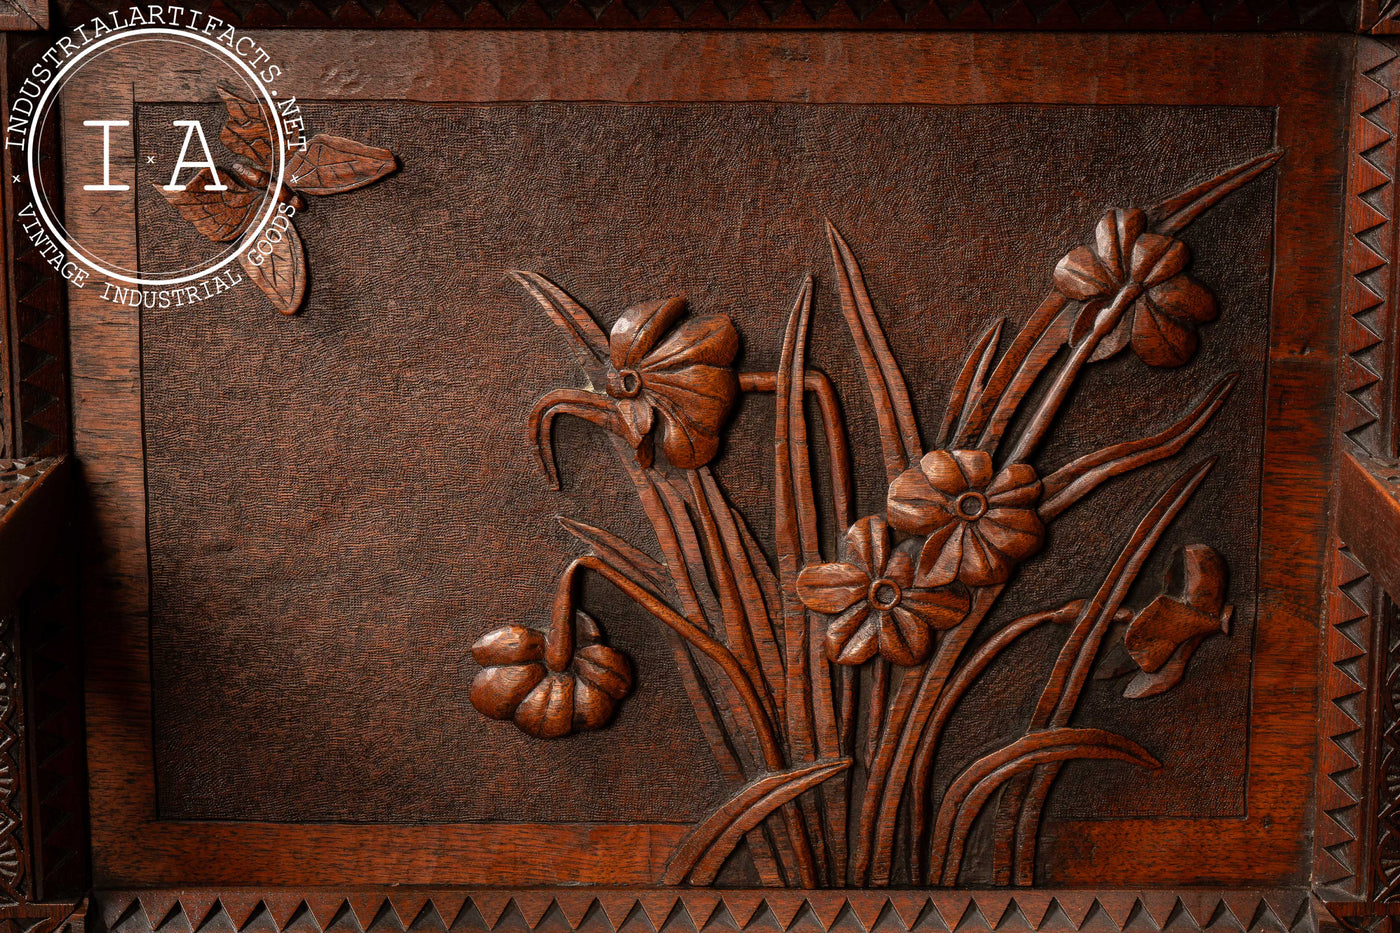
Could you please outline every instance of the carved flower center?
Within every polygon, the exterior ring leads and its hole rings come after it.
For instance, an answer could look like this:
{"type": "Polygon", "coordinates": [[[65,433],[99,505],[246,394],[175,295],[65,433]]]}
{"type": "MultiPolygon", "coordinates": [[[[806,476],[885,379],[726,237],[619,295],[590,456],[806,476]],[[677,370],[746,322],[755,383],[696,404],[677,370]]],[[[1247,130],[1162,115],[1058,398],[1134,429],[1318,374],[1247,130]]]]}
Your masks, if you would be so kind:
{"type": "Polygon", "coordinates": [[[622,398],[634,398],[640,393],[642,385],[640,374],[636,370],[627,369],[618,372],[610,387],[615,390],[612,394],[622,398]]]}
{"type": "Polygon", "coordinates": [[[869,587],[868,599],[873,608],[880,610],[890,610],[899,604],[903,592],[897,584],[888,578],[882,578],[873,581],[869,587]]]}
{"type": "Polygon", "coordinates": [[[981,492],[969,491],[959,496],[955,504],[956,511],[960,517],[969,521],[978,519],[987,511],[988,505],[986,497],[981,492]]]}

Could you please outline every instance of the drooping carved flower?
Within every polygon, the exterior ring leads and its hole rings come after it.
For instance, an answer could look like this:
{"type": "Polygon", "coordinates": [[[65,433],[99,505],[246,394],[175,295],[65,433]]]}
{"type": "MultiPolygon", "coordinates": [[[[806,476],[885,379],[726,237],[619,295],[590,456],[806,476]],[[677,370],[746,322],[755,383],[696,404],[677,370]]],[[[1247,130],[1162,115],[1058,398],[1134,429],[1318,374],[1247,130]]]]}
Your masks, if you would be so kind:
{"type": "Polygon", "coordinates": [[[920,553],[917,570],[920,585],[939,586],[958,580],[970,586],[988,586],[1005,582],[1016,565],[1036,553],[1043,544],[1045,528],[1035,509],[1042,495],[1042,484],[1031,465],[1015,462],[995,475],[990,454],[980,450],[934,450],[894,479],[888,490],[887,508],[890,524],[902,531],[926,537],[920,553]]]}
{"type": "Polygon", "coordinates": [[[1139,670],[1125,690],[1125,696],[1132,698],[1152,696],[1169,690],[1182,680],[1189,659],[1204,639],[1216,633],[1229,634],[1233,607],[1225,605],[1228,571],[1224,558],[1210,546],[1192,543],[1176,553],[1167,573],[1166,587],[1170,592],[1157,597],[1129,623],[1123,639],[1124,646],[1139,670]]]}
{"type": "Polygon", "coordinates": [[[825,639],[829,659],[845,665],[860,665],[878,653],[892,664],[911,666],[926,660],[933,648],[935,630],[945,630],[958,624],[967,614],[971,599],[962,588],[936,588],[916,584],[915,557],[905,548],[892,549],[890,529],[882,516],[859,519],[845,534],[840,561],[806,566],[798,576],[797,591],[807,608],[835,618],[830,621],[825,639]]]}
{"type": "Polygon", "coordinates": [[[605,390],[616,402],[626,439],[645,461],[650,452],[642,447],[655,423],[659,421],[661,446],[668,460],[679,468],[695,468],[706,464],[718,451],[721,430],[739,397],[738,379],[732,368],[739,344],[737,332],[727,315],[717,314],[690,318],[661,339],[685,311],[686,303],[681,297],[642,303],[625,310],[612,327],[609,338],[610,363],[605,390]]]}
{"type": "Polygon", "coordinates": [[[1210,292],[1183,273],[1190,256],[1187,246],[1176,238],[1146,232],[1147,219],[1143,210],[1111,210],[1096,226],[1094,248],[1078,247],[1065,256],[1056,267],[1053,278],[1056,289],[1064,296],[1090,304],[1076,322],[1073,340],[1077,343],[1092,327],[1096,311],[1131,283],[1142,291],[1114,329],[1096,349],[1091,359],[1098,360],[1114,355],[1130,342],[1135,352],[1148,365],[1163,367],[1179,366],[1189,361],[1198,347],[1197,325],[1216,319],[1218,308],[1210,292]]]}
{"type": "Polygon", "coordinates": [[[546,663],[546,635],[519,624],[506,624],[487,633],[472,646],[473,658],[484,668],[474,677],[470,693],[471,703],[484,715],[497,720],[512,720],[523,731],[538,738],[558,738],[573,732],[598,729],[610,722],[619,701],[626,697],[632,687],[632,670],[625,654],[598,642],[600,635],[595,623],[581,611],[576,614],[576,631],[580,641],[566,670],[551,671],[546,663]]]}

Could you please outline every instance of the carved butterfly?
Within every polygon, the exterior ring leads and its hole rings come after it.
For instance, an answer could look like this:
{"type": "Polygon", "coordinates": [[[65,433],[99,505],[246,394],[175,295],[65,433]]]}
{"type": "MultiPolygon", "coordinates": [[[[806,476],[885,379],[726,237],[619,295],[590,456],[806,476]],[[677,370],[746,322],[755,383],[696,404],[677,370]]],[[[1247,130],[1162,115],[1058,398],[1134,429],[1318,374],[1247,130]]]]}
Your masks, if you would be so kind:
{"type": "MultiPolygon", "coordinates": [[[[272,134],[261,105],[221,86],[218,90],[230,115],[219,136],[226,149],[254,163],[250,166],[236,161],[231,167],[218,169],[218,179],[227,190],[208,190],[215,180],[209,167],[203,169],[180,191],[166,191],[159,183],[156,187],[199,232],[215,243],[239,239],[259,213],[274,163],[272,134]]],[[[391,151],[324,133],[313,136],[304,150],[293,150],[287,158],[283,184],[277,200],[301,211],[306,205],[300,194],[323,196],[345,192],[370,184],[398,168],[391,151]]],[[[294,225],[288,222],[281,238],[259,265],[250,260],[247,248],[239,252],[238,259],[247,274],[284,314],[295,314],[304,298],[306,283],[304,248],[294,225]]]]}

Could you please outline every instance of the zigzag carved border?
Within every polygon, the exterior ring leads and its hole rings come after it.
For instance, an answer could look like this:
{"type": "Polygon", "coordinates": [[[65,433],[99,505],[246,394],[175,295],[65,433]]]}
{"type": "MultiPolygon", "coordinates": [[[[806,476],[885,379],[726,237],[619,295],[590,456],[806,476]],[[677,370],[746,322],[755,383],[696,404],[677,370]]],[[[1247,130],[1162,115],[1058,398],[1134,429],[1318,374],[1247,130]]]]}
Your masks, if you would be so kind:
{"type": "Polygon", "coordinates": [[[87,921],[106,933],[455,933],[561,933],[764,931],[768,933],[889,933],[1012,930],[1042,930],[1066,933],[1137,933],[1219,931],[1288,933],[1313,927],[1310,900],[1302,890],[1195,891],[896,891],[892,892],[687,890],[554,890],[436,891],[406,889],[389,894],[333,890],[186,889],[161,891],[98,891],[87,921]]]}
{"type": "MultiPolygon", "coordinates": [[[[1337,449],[1366,457],[1390,446],[1389,362],[1387,358],[1393,283],[1397,94],[1400,83],[1400,55],[1387,41],[1360,39],[1351,94],[1350,162],[1347,201],[1347,227],[1337,422],[1337,449]]],[[[1377,767],[1372,713],[1381,684],[1375,684],[1381,635],[1375,616],[1379,596],[1368,572],[1342,541],[1335,540],[1325,635],[1324,692],[1320,709],[1314,875],[1315,890],[1326,900],[1369,900],[1372,896],[1372,869],[1377,868],[1375,814],[1368,795],[1376,793],[1373,777],[1377,767]]]]}
{"type": "Polygon", "coordinates": [[[1315,855],[1314,882],[1325,897],[1344,899],[1365,895],[1365,862],[1362,826],[1367,783],[1366,750],[1367,699],[1370,676],[1368,656],[1373,636],[1373,583],[1365,569],[1345,546],[1335,551],[1328,605],[1326,693],[1321,710],[1321,742],[1318,752],[1318,817],[1315,829],[1315,855]]]}

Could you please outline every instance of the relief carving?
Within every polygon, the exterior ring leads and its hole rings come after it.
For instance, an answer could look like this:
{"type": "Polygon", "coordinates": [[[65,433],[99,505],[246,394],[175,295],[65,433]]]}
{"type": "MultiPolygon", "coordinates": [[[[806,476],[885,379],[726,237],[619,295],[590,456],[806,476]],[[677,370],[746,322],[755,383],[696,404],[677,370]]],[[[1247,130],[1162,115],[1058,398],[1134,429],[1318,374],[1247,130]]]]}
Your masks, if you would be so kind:
{"type": "Polygon", "coordinates": [[[1132,737],[1070,722],[1090,677],[1123,678],[1126,701],[1164,692],[1179,683],[1200,643],[1230,628],[1226,559],[1203,543],[1180,549],[1160,596],[1138,611],[1124,604],[1147,559],[1215,465],[1210,459],[1192,465],[1161,491],[1091,595],[1007,620],[995,611],[1022,562],[1055,543],[1054,520],[1111,478],[1175,455],[1205,428],[1231,395],[1236,376],[1223,375],[1175,422],[1051,468],[1036,459],[1085,367],[1129,350],[1146,366],[1186,366],[1219,309],[1210,291],[1188,274],[1189,248],[1176,236],[1201,214],[1278,161],[1273,151],[1148,208],[1109,211],[1096,226],[1091,244],[1070,249],[1054,268],[1050,292],[1002,351],[1003,322],[997,321],[972,345],[936,432],[920,432],[908,389],[855,253],[835,228],[827,225],[836,289],[876,412],[887,487],[883,512],[857,517],[845,427],[831,382],[807,362],[806,345],[815,297],[810,275],[797,291],[775,372],[735,372],[738,334],[726,316],[688,314],[682,298],[651,301],[623,311],[609,333],[558,285],[533,272],[512,273],[571,343],[588,386],[550,392],[535,408],[527,426],[546,478],[557,488],[551,425],[561,414],[581,418],[607,431],[655,533],[658,551],[564,517],[560,521],[589,549],[561,575],[547,631],[511,624],[492,630],[472,647],[481,670],[470,691],[476,709],[543,739],[606,726],[632,687],[632,668],[579,605],[579,578],[590,572],[608,580],[673,633],[677,666],[716,756],[738,789],[675,849],[661,883],[710,885],[742,842],[762,883],[800,887],[956,885],[975,824],[990,805],[993,877],[998,884],[1032,885],[1040,823],[1049,792],[1066,761],[1095,758],[1155,769],[1150,736],[1132,737]],[[1027,633],[1046,625],[1063,630],[1062,644],[1020,737],[969,764],[941,791],[932,782],[945,730],[961,699],[1003,651],[1027,633]],[[741,392],[775,394],[772,562],[710,468],[741,392]],[[835,554],[823,554],[817,528],[826,515],[842,530],[835,554]],[[829,501],[818,506],[815,463],[829,465],[829,501]],[[808,398],[821,418],[809,423],[808,398]]]}
{"type": "MultiPolygon", "coordinates": [[[[279,216],[287,219],[279,238],[264,234],[273,247],[261,261],[254,261],[248,248],[239,252],[237,261],[282,314],[296,314],[303,302],[308,282],[304,247],[291,217],[307,205],[301,195],[327,196],[357,189],[384,177],[398,168],[391,151],[328,134],[315,134],[303,150],[293,150],[286,160],[283,185],[277,192],[279,216]]],[[[217,244],[238,240],[260,213],[276,164],[271,131],[261,104],[222,87],[218,90],[230,115],[219,136],[229,151],[253,164],[237,162],[219,170],[218,180],[227,190],[209,190],[216,180],[208,167],[201,170],[181,191],[169,191],[157,184],[157,189],[204,236],[217,244]]]]}

